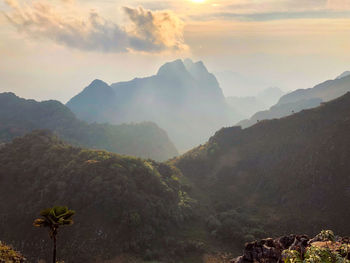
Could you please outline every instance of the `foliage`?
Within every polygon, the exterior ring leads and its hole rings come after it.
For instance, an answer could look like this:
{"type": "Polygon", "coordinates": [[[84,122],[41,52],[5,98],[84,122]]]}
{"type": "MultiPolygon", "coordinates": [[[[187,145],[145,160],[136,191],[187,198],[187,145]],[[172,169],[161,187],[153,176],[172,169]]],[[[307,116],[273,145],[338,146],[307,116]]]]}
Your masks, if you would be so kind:
{"type": "Polygon", "coordinates": [[[217,238],[225,242],[230,243],[228,242],[239,244],[241,243],[253,241],[266,235],[267,234],[263,231],[261,222],[254,220],[243,212],[239,213],[235,210],[231,210],[219,213],[216,216],[212,215],[207,219],[207,227],[212,236],[217,238]]]}
{"type": "Polygon", "coordinates": [[[297,251],[293,250],[284,251],[284,258],[285,256],[284,262],[287,263],[349,263],[350,261],[342,256],[341,254],[328,248],[323,248],[312,246],[307,250],[307,251],[304,256],[304,260],[302,259],[300,255],[297,251]]]}
{"type": "Polygon", "coordinates": [[[10,247],[0,241],[0,263],[22,263],[26,262],[26,259],[19,253],[14,250],[10,247]]]}
{"type": "Polygon", "coordinates": [[[299,252],[295,250],[284,250],[283,252],[284,262],[287,263],[303,263],[303,261],[299,252]]]}
{"type": "Polygon", "coordinates": [[[48,227],[50,230],[49,234],[52,239],[57,233],[59,226],[70,225],[74,224],[73,223],[72,217],[75,213],[75,211],[71,210],[64,206],[54,206],[56,207],[49,208],[41,211],[40,214],[42,218],[35,219],[33,225],[37,227],[48,227]]]}
{"type": "Polygon", "coordinates": [[[45,254],[49,244],[41,242],[45,238],[41,233],[35,232],[29,227],[34,215],[32,211],[38,210],[42,207],[46,207],[53,203],[63,203],[79,211],[75,221],[79,222],[77,226],[68,230],[64,229],[59,233],[65,242],[59,243],[60,255],[68,262],[90,262],[97,258],[110,259],[122,252],[144,253],[146,249],[157,249],[162,250],[162,239],[171,233],[179,231],[183,222],[191,217],[191,201],[180,183],[182,177],[178,170],[171,166],[153,161],[119,155],[103,151],[89,150],[73,147],[64,143],[47,131],[36,131],[22,138],[17,138],[11,143],[0,149],[0,186],[1,212],[6,218],[0,217],[0,220],[6,220],[6,224],[0,224],[0,232],[4,238],[20,249],[32,260],[38,260],[38,255],[45,254]]]}
{"type": "Polygon", "coordinates": [[[319,242],[311,243],[311,247],[308,247],[304,255],[300,255],[299,251],[293,250],[287,250],[283,251],[283,257],[285,263],[350,263],[350,260],[347,258],[349,254],[349,244],[342,244],[335,242],[336,238],[332,230],[322,230],[313,240],[322,240],[322,247],[319,242]]]}
{"type": "Polygon", "coordinates": [[[58,232],[59,227],[61,226],[72,225],[73,223],[72,217],[75,213],[75,211],[71,210],[64,206],[54,206],[56,207],[48,208],[46,209],[41,211],[40,214],[42,218],[39,218],[35,219],[33,225],[36,227],[45,227],[49,228],[49,235],[51,239],[52,239],[54,243],[53,256],[53,263],[56,263],[56,240],[58,232]]]}
{"type": "Polygon", "coordinates": [[[334,231],[328,230],[323,230],[314,238],[321,241],[335,241],[335,236],[333,232],[334,231]]]}

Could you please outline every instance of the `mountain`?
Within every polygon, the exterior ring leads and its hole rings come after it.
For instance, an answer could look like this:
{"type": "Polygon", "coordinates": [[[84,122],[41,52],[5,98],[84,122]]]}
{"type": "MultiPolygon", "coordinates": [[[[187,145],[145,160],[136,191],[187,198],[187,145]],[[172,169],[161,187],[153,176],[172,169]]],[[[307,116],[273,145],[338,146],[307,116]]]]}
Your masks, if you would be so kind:
{"type": "Polygon", "coordinates": [[[237,123],[237,125],[242,127],[243,128],[247,128],[260,121],[270,119],[276,119],[291,115],[292,114],[299,112],[306,109],[314,108],[318,106],[322,103],[322,100],[318,98],[311,98],[313,99],[308,99],[302,100],[292,103],[287,103],[279,105],[279,104],[273,106],[268,110],[256,112],[252,117],[251,115],[250,119],[243,120],[237,123]]]}
{"type": "Polygon", "coordinates": [[[335,79],[339,79],[350,76],[350,71],[346,71],[344,72],[335,79]]]}
{"type": "Polygon", "coordinates": [[[315,86],[315,87],[308,89],[300,89],[292,92],[281,97],[277,104],[271,107],[269,110],[256,113],[250,119],[241,121],[236,125],[240,125],[244,128],[248,127],[254,124],[258,121],[269,119],[284,117],[300,111],[304,109],[312,108],[320,105],[320,103],[329,101],[339,97],[350,91],[350,75],[347,75],[345,71],[341,76],[333,80],[329,80],[315,86]]]}
{"type": "Polygon", "coordinates": [[[100,122],[107,122],[108,118],[108,105],[112,103],[115,99],[115,95],[111,87],[106,83],[100,80],[96,79],[87,87],[84,90],[80,95],[73,98],[66,104],[76,115],[80,119],[92,122],[96,119],[103,120],[100,122]],[[83,104],[86,107],[82,107],[83,104]]]}
{"type": "Polygon", "coordinates": [[[136,78],[130,81],[115,83],[110,86],[100,81],[95,81],[68,102],[67,106],[80,118],[89,122],[108,122],[116,124],[131,122],[153,121],[168,132],[169,136],[181,152],[206,141],[215,130],[238,121],[239,117],[226,103],[223,93],[214,75],[209,73],[203,62],[196,62],[186,59],[185,61],[179,60],[167,63],[160,67],[156,75],[144,78],[136,78]]]}
{"type": "Polygon", "coordinates": [[[350,153],[350,92],[338,99],[325,103],[314,109],[307,110],[279,119],[262,121],[246,129],[239,127],[224,128],[219,131],[206,143],[171,161],[173,165],[177,166],[193,185],[193,195],[207,210],[204,222],[212,236],[230,245],[259,238],[266,233],[270,235],[281,235],[288,232],[314,234],[318,233],[321,229],[332,229],[339,233],[350,234],[350,226],[347,221],[350,216],[350,164],[348,160],[350,153]]]}
{"type": "Polygon", "coordinates": [[[182,183],[182,175],[173,167],[150,160],[143,160],[102,151],[82,149],[65,144],[48,131],[35,131],[23,137],[17,138],[0,149],[0,199],[1,219],[0,230],[2,240],[11,244],[24,253],[30,262],[36,262],[40,259],[51,259],[51,244],[47,229],[32,228],[33,219],[37,217],[42,209],[62,204],[76,211],[74,218],[75,224],[67,229],[60,229],[58,237],[58,257],[68,263],[99,262],[112,259],[124,253],[129,253],[150,259],[161,257],[160,251],[168,246],[167,252],[173,255],[187,251],[186,242],[177,243],[176,235],[184,221],[190,218],[192,201],[188,198],[182,183]]]}
{"type": "Polygon", "coordinates": [[[280,99],[278,103],[279,105],[289,103],[296,102],[302,100],[314,98],[320,99],[324,102],[337,98],[341,96],[350,91],[350,76],[346,76],[332,80],[328,80],[309,89],[300,89],[287,94],[280,99]]]}
{"type": "Polygon", "coordinates": [[[0,93],[0,142],[8,142],[17,136],[21,136],[33,130],[40,129],[48,129],[54,131],[63,139],[68,142],[81,146],[100,149],[105,149],[117,153],[131,155],[159,160],[164,160],[177,155],[177,151],[175,147],[169,139],[165,131],[161,129],[155,124],[150,122],[146,122],[138,124],[123,124],[119,125],[99,124],[88,124],[77,119],[73,113],[65,106],[57,101],[48,101],[40,102],[20,98],[12,93],[0,93]]]}

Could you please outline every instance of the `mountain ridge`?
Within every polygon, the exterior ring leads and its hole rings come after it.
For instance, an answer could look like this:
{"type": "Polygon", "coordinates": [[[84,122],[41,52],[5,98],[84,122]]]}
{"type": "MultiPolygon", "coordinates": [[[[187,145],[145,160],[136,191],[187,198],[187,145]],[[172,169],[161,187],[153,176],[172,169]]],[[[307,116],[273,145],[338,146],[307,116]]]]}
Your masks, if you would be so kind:
{"type": "Polygon", "coordinates": [[[345,94],[350,91],[350,75],[343,77],[325,81],[311,88],[307,89],[299,89],[289,93],[281,97],[277,103],[268,110],[255,113],[251,118],[241,121],[236,125],[242,125],[243,129],[254,124],[258,121],[283,117],[296,113],[304,109],[314,108],[318,106],[322,103],[335,99],[345,94]]]}
{"type": "Polygon", "coordinates": [[[312,109],[305,110],[280,119],[264,120],[248,128],[234,127],[224,128],[216,132],[206,144],[197,147],[171,161],[195,187],[197,193],[195,197],[207,208],[207,225],[213,236],[232,245],[239,240],[243,243],[249,238],[261,238],[264,232],[270,235],[279,235],[289,232],[302,232],[313,235],[324,229],[333,229],[337,232],[349,235],[350,229],[346,221],[350,214],[348,209],[350,194],[350,164],[346,161],[350,153],[350,92],[343,96],[312,109]],[[238,226],[250,226],[242,229],[237,230],[238,226]],[[337,221],[332,220],[336,217],[337,221]]]}
{"type": "Polygon", "coordinates": [[[142,78],[135,78],[129,81],[113,83],[109,86],[115,94],[104,101],[95,100],[91,105],[78,95],[72,98],[66,105],[79,117],[88,122],[108,122],[115,124],[127,122],[153,121],[168,132],[169,136],[181,152],[206,141],[214,131],[226,125],[233,123],[238,119],[238,115],[227,104],[221,89],[214,75],[210,73],[201,61],[195,63],[189,59],[183,61],[179,59],[174,61],[166,63],[160,67],[156,75],[142,78]]]}
{"type": "Polygon", "coordinates": [[[70,109],[59,102],[54,100],[39,102],[32,100],[28,100],[18,97],[13,93],[0,93],[0,142],[8,142],[14,138],[37,129],[48,129],[56,132],[62,138],[67,141],[76,145],[94,148],[100,148],[123,154],[133,155],[148,158],[152,158],[160,160],[165,160],[178,154],[176,148],[169,139],[165,131],[160,129],[156,124],[149,122],[148,123],[111,125],[107,124],[88,124],[77,119],[74,114],[70,109]]]}

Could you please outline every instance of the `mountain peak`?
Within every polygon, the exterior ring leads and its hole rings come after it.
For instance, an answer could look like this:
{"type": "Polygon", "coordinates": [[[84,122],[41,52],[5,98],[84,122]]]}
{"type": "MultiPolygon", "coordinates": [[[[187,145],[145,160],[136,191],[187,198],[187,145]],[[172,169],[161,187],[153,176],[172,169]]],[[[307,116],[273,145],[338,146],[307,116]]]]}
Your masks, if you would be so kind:
{"type": "Polygon", "coordinates": [[[191,59],[188,58],[184,60],[184,64],[186,68],[191,74],[196,76],[204,74],[208,74],[209,73],[207,69],[202,61],[199,61],[194,63],[191,59]]]}
{"type": "Polygon", "coordinates": [[[87,88],[104,88],[108,87],[109,89],[109,85],[105,82],[99,79],[96,79],[92,81],[87,88]]]}
{"type": "Polygon", "coordinates": [[[157,75],[174,75],[176,76],[186,74],[187,72],[186,68],[182,60],[181,59],[177,59],[177,60],[170,62],[166,63],[159,68],[157,75]]]}
{"type": "Polygon", "coordinates": [[[350,71],[346,71],[344,72],[335,79],[341,79],[345,77],[350,76],[350,71]]]}
{"type": "Polygon", "coordinates": [[[2,92],[4,93],[0,93],[0,98],[7,98],[5,99],[12,98],[17,98],[17,96],[12,92],[2,92]]]}

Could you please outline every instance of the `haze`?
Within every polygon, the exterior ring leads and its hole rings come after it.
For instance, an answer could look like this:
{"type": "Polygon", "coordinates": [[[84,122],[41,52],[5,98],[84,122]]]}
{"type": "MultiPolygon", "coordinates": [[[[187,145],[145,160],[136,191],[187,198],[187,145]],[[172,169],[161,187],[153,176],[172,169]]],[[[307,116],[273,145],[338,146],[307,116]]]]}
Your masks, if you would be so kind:
{"type": "Polygon", "coordinates": [[[245,88],[221,85],[226,96],[241,96],[254,95],[266,88],[274,86],[286,91],[310,87],[326,79],[332,79],[349,68],[350,20],[350,3],[346,0],[272,0],[250,1],[246,0],[226,1],[207,0],[203,2],[185,0],[153,1],[115,1],[43,0],[33,1],[5,0],[0,3],[0,74],[2,83],[0,92],[12,91],[21,96],[40,100],[49,99],[57,99],[65,103],[97,77],[111,83],[154,74],[163,63],[179,58],[190,58],[204,61],[210,72],[230,71],[262,84],[245,88]]]}

